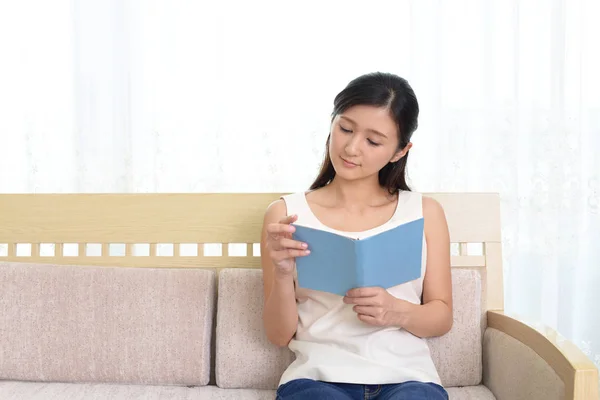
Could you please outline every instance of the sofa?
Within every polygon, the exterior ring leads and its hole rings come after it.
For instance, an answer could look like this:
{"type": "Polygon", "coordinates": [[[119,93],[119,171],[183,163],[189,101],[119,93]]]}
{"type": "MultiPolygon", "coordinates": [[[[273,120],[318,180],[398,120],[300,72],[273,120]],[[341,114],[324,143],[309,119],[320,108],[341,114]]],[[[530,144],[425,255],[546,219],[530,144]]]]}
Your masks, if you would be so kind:
{"type": "MultiPolygon", "coordinates": [[[[231,210],[230,216],[251,227],[253,237],[234,236],[238,225],[217,224],[206,214],[203,195],[148,197],[141,195],[88,196],[0,195],[0,243],[8,242],[7,250],[0,258],[0,399],[234,399],[245,400],[274,399],[279,377],[295,356],[287,349],[268,343],[262,325],[263,290],[259,258],[253,252],[260,217],[257,213],[273,195],[256,198],[240,193],[245,202],[229,201],[236,194],[208,199],[211,206],[231,210]],[[238,256],[226,250],[214,258],[200,251],[192,256],[182,255],[179,247],[167,256],[158,255],[155,244],[159,235],[172,243],[198,242],[209,243],[201,234],[189,235],[191,231],[210,232],[219,243],[246,243],[249,254],[238,256]],[[137,257],[129,249],[117,257],[103,251],[98,257],[87,257],[86,243],[108,243],[113,236],[116,242],[139,243],[142,235],[150,241],[152,250],[147,257],[137,257]],[[81,238],[78,255],[68,256],[60,245],[52,256],[43,257],[39,246],[45,241],[65,243],[81,238]],[[18,243],[33,243],[28,254],[19,254],[18,243]],[[151,216],[166,223],[148,222],[151,216]],[[107,218],[116,212],[120,218],[107,218]]],[[[459,256],[453,256],[452,280],[455,321],[449,334],[427,340],[435,363],[452,400],[598,399],[597,369],[581,351],[551,330],[518,320],[489,305],[498,300],[489,294],[499,292],[490,282],[498,277],[488,260],[486,269],[476,266],[486,256],[463,254],[462,247],[459,256]]],[[[475,212],[482,200],[463,195],[458,201],[438,197],[444,203],[452,233],[465,205],[475,212]]]]}

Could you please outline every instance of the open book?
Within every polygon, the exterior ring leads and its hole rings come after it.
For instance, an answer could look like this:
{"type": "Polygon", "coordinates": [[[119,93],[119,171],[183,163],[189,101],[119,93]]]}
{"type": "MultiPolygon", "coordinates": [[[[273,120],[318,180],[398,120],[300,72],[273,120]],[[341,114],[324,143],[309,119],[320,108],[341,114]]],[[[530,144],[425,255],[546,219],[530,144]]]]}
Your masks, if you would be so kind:
{"type": "Polygon", "coordinates": [[[296,229],[293,235],[294,240],[306,242],[311,253],[309,255],[295,258],[299,287],[332,293],[343,296],[351,288],[379,286],[385,289],[417,279],[421,276],[424,219],[420,218],[394,227],[363,239],[354,238],[319,229],[293,224],[296,229]]]}

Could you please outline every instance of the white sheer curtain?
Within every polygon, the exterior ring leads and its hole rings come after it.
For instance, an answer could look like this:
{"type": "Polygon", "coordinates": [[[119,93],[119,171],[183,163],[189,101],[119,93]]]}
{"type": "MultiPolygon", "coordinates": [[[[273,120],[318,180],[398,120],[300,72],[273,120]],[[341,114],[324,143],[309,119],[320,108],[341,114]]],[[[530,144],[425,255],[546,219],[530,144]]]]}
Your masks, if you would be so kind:
{"type": "Polygon", "coordinates": [[[296,191],[308,187],[322,157],[333,97],[351,78],[377,69],[396,73],[410,80],[421,103],[421,117],[408,164],[413,189],[421,191],[500,191],[503,201],[506,308],[549,324],[580,346],[600,365],[600,193],[600,56],[598,50],[600,5],[595,0],[429,1],[314,2],[218,1],[130,0],[66,1],[0,1],[0,192],[117,192],[296,191]]]}

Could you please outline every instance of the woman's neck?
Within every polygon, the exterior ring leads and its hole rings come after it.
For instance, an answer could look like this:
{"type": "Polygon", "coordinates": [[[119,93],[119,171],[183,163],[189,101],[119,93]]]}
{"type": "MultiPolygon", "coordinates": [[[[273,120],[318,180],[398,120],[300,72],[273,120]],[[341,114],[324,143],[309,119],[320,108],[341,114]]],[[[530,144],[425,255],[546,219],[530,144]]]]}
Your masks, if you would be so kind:
{"type": "Polygon", "coordinates": [[[394,198],[387,191],[387,189],[381,187],[377,181],[371,180],[365,180],[347,181],[335,177],[328,186],[332,196],[337,205],[352,211],[357,211],[376,206],[380,206],[384,203],[388,202],[394,198]]]}

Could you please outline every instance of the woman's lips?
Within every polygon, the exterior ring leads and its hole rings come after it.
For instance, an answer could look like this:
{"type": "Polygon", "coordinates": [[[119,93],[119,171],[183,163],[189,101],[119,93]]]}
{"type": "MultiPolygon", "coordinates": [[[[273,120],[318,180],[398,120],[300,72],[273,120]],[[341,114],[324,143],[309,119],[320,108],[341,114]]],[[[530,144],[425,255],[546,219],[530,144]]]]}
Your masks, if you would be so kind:
{"type": "Polygon", "coordinates": [[[358,166],[357,164],[350,162],[341,157],[341,158],[343,162],[345,167],[349,168],[353,168],[358,166]]]}

